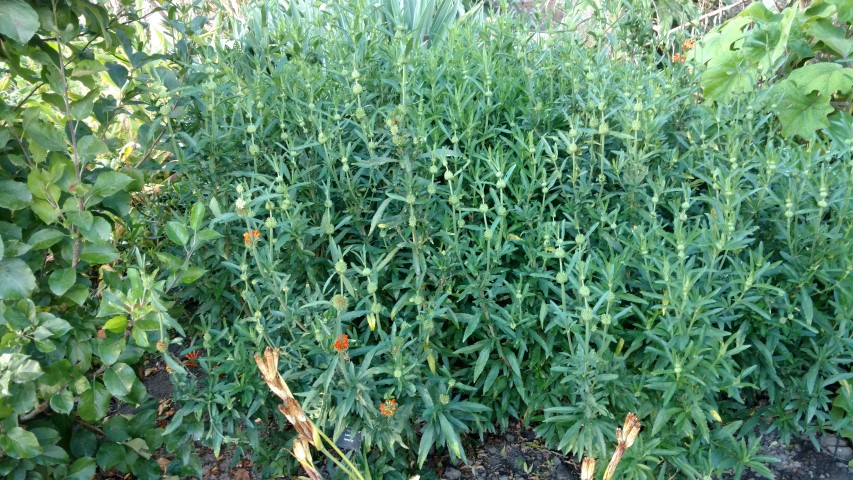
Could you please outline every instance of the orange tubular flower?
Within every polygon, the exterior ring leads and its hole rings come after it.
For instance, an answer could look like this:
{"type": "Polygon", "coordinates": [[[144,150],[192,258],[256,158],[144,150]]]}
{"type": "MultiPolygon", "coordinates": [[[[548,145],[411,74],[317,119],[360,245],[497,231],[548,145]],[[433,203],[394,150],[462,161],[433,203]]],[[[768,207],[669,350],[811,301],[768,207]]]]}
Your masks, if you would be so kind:
{"type": "Polygon", "coordinates": [[[189,353],[184,357],[185,359],[184,365],[187,367],[197,367],[200,365],[195,361],[200,355],[200,351],[196,350],[189,353]]]}
{"type": "Polygon", "coordinates": [[[335,350],[339,352],[345,352],[349,347],[349,340],[347,334],[339,335],[333,345],[335,350]]]}
{"type": "Polygon", "coordinates": [[[387,399],[384,403],[380,404],[379,409],[380,413],[385,416],[388,417],[392,416],[395,412],[397,408],[397,403],[395,399],[387,399]]]}
{"type": "Polygon", "coordinates": [[[688,51],[695,47],[695,39],[689,38],[691,39],[687,39],[683,44],[682,47],[684,51],[688,51]]]}
{"type": "Polygon", "coordinates": [[[679,53],[675,53],[672,57],[673,62],[682,63],[686,60],[686,56],[679,53]]]}
{"type": "Polygon", "coordinates": [[[245,245],[250,245],[253,240],[257,240],[260,236],[261,235],[259,231],[257,230],[254,230],[250,231],[244,232],[243,237],[245,245]]]}

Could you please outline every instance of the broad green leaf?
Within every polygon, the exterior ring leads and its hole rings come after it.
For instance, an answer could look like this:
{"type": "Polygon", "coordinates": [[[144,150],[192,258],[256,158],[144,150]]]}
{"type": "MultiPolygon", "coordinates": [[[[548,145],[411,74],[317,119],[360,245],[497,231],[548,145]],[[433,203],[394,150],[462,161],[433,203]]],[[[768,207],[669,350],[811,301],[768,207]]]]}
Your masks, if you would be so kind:
{"type": "MultiPolygon", "coordinates": [[[[86,135],[77,141],[77,156],[85,163],[91,162],[98,156],[109,152],[109,149],[105,142],[92,135],[86,135]]],[[[97,192],[96,195],[103,196],[109,196],[97,192]]],[[[95,188],[97,191],[98,187],[98,181],[96,181],[95,188]]],[[[98,178],[99,181],[105,174],[102,174],[98,178]]],[[[120,187],[116,191],[120,190],[124,187],[120,187]]]]}
{"type": "Polygon", "coordinates": [[[114,397],[123,397],[129,393],[137,377],[133,369],[124,363],[117,363],[108,369],[104,374],[104,382],[107,389],[114,397]]]}
{"type": "Polygon", "coordinates": [[[801,88],[803,94],[807,94],[816,91],[824,96],[829,97],[835,92],[839,92],[843,95],[850,93],[853,89],[853,68],[843,68],[840,64],[826,62],[809,64],[792,71],[787,78],[792,81],[801,88]]]}
{"type": "Polygon", "coordinates": [[[712,101],[723,101],[729,99],[732,95],[751,92],[754,88],[756,83],[754,68],[742,64],[742,57],[737,51],[728,51],[719,54],[719,61],[705,71],[700,80],[705,97],[712,101]]]}
{"type": "MultiPolygon", "coordinates": [[[[66,217],[71,224],[83,230],[87,230],[91,228],[94,220],[94,217],[92,213],[86,210],[82,211],[78,210],[76,204],[74,204],[73,209],[65,210],[66,217]]],[[[69,204],[66,201],[66,206],[69,204]]]]}
{"type": "Polygon", "coordinates": [[[89,457],[94,456],[98,445],[98,438],[93,432],[87,429],[77,429],[73,431],[70,444],[70,451],[73,456],[78,457],[89,457]]]}
{"type": "Polygon", "coordinates": [[[53,272],[48,279],[48,284],[51,291],[54,295],[60,296],[66,293],[76,282],[76,270],[73,268],[65,268],[53,272]]]}
{"type": "Polygon", "coordinates": [[[104,425],[104,431],[108,439],[117,442],[123,442],[130,438],[129,425],[127,418],[121,415],[116,415],[111,417],[104,425]]]}
{"type": "Polygon", "coordinates": [[[91,422],[99,420],[105,416],[110,405],[111,397],[105,386],[96,380],[90,389],[82,393],[79,400],[77,412],[82,419],[86,421],[91,422]]]}
{"type": "Polygon", "coordinates": [[[0,259],[1,261],[4,257],[5,253],[5,245],[3,241],[2,235],[0,235],[0,259]]]}
{"type": "Polygon", "coordinates": [[[0,261],[0,300],[27,297],[32,293],[36,286],[34,275],[26,263],[19,259],[13,258],[7,258],[0,261]]]}
{"type": "Polygon", "coordinates": [[[110,263],[118,257],[119,253],[113,245],[101,243],[102,244],[85,244],[81,250],[80,259],[91,264],[103,264],[110,263]]]}
{"type": "Polygon", "coordinates": [[[40,250],[49,248],[62,240],[66,237],[66,234],[54,229],[47,228],[36,231],[30,238],[27,243],[35,250],[40,250]]]}
{"type": "Polygon", "coordinates": [[[54,223],[58,218],[61,213],[61,211],[53,206],[45,200],[34,199],[31,206],[32,211],[37,215],[42,222],[49,225],[54,223]]]}
{"type": "Polygon", "coordinates": [[[72,301],[77,305],[81,305],[85,302],[88,297],[89,293],[89,289],[85,285],[75,284],[64,294],[64,298],[66,298],[72,301]]]}
{"type": "Polygon", "coordinates": [[[31,141],[35,142],[41,147],[52,151],[65,152],[67,148],[66,138],[65,134],[61,128],[49,123],[37,119],[29,123],[25,122],[24,126],[25,132],[31,141]]]}
{"type": "Polygon", "coordinates": [[[3,0],[0,4],[0,33],[12,40],[21,44],[27,43],[37,31],[40,24],[38,16],[35,10],[24,0],[3,0]]]}
{"type": "Polygon", "coordinates": [[[199,267],[189,267],[181,274],[181,281],[186,284],[190,284],[194,282],[203,275],[207,272],[207,270],[199,267]]]}
{"type": "Polygon", "coordinates": [[[112,227],[108,220],[100,216],[93,216],[90,228],[81,231],[84,238],[90,242],[105,242],[109,240],[112,233],[112,227]]]}
{"type": "Polygon", "coordinates": [[[845,22],[849,24],[853,24],[853,0],[826,0],[826,3],[836,6],[837,15],[837,19],[842,22],[845,22]]]}
{"type": "Polygon", "coordinates": [[[850,38],[844,29],[834,24],[831,19],[822,19],[808,24],[808,30],[815,38],[821,42],[833,52],[843,58],[848,57],[853,49],[853,38],[850,38]]]}
{"type": "Polygon", "coordinates": [[[63,414],[70,413],[74,405],[74,399],[72,394],[68,389],[64,389],[57,394],[52,395],[50,399],[50,406],[55,412],[63,414]]]}
{"type": "Polygon", "coordinates": [[[34,434],[16,425],[8,431],[5,435],[0,435],[0,446],[10,457],[21,459],[31,458],[35,457],[43,452],[43,450],[34,434]]]}
{"type": "Polygon", "coordinates": [[[108,70],[102,63],[96,60],[87,59],[85,60],[81,60],[75,63],[73,69],[70,74],[70,77],[78,77],[87,76],[106,71],[108,70]]]}
{"type": "Polygon", "coordinates": [[[92,458],[79,458],[70,466],[66,480],[91,480],[95,474],[97,469],[96,461],[92,458]]]}
{"type": "Polygon", "coordinates": [[[104,330],[109,331],[115,333],[120,333],[124,332],[127,326],[128,322],[127,318],[123,316],[116,316],[107,321],[103,326],[104,330]]]}
{"type": "Polygon", "coordinates": [[[32,200],[32,195],[26,184],[10,180],[0,180],[0,208],[4,208],[12,211],[24,208],[30,204],[32,200]]]}
{"type": "Polygon", "coordinates": [[[121,88],[126,84],[129,76],[129,72],[123,65],[113,62],[107,62],[106,65],[108,71],[108,75],[115,85],[121,88]]]}
{"type": "Polygon", "coordinates": [[[103,443],[98,450],[96,459],[98,466],[105,470],[109,470],[115,468],[122,468],[125,464],[125,460],[127,457],[125,447],[117,443],[103,443]]]}
{"type": "Polygon", "coordinates": [[[98,344],[98,354],[103,364],[107,365],[111,365],[116,362],[127,344],[123,334],[119,334],[117,335],[109,335],[98,344]]]}
{"type": "Polygon", "coordinates": [[[189,239],[189,233],[187,228],[182,223],[174,221],[169,221],[166,226],[166,234],[171,241],[181,246],[185,246],[189,239]]]}
{"type": "Polygon", "coordinates": [[[773,87],[773,96],[777,105],[776,112],[782,126],[782,134],[789,137],[797,135],[807,139],[811,138],[816,131],[829,125],[827,116],[834,111],[828,96],[813,92],[807,95],[803,93],[801,88],[790,78],[782,81],[773,87]]]}
{"type": "Polygon", "coordinates": [[[92,194],[101,197],[107,197],[126,190],[128,186],[134,180],[129,176],[119,172],[111,171],[101,172],[97,179],[92,190],[92,194]]]}

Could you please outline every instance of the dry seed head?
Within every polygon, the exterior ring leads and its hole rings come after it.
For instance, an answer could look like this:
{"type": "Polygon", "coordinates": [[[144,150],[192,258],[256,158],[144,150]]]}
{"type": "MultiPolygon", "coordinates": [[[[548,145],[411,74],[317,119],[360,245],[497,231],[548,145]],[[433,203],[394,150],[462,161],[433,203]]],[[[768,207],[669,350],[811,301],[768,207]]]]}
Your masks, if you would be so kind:
{"type": "Polygon", "coordinates": [[[635,441],[640,431],[641,425],[637,416],[633,413],[627,413],[625,421],[622,430],[624,443],[626,449],[631,447],[635,441]]]}
{"type": "Polygon", "coordinates": [[[581,480],[593,480],[593,478],[595,467],[595,458],[585,457],[582,462],[581,467],[581,480]]]}

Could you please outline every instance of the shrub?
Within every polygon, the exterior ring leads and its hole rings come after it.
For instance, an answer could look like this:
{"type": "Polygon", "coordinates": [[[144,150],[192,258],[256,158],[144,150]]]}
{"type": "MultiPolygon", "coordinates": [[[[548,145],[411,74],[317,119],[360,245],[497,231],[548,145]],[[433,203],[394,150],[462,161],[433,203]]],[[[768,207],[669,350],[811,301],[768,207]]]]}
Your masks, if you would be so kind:
{"type": "Polygon", "coordinates": [[[267,346],[282,347],[282,374],[313,423],[338,437],[346,428],[363,433],[361,461],[374,475],[394,477],[409,469],[408,448],[422,465],[434,447],[447,447],[451,457],[465,459],[463,433],[482,434],[515,418],[533,424],[547,443],[571,454],[603,458],[624,413],[637,412],[646,429],[623,459],[624,478],[708,477],[749,466],[766,473],[752,429],[765,421],[785,435],[816,432],[838,424],[829,414],[832,393],[851,373],[851,157],[835,144],[796,145],[776,136],[774,119],[758,113],[748,98],[730,104],[696,105],[696,77],[681,65],[658,69],[653,58],[628,56],[617,62],[569,32],[533,38],[508,17],[449,27],[445,40],[428,45],[388,23],[363,1],[333,6],[310,19],[284,14],[261,17],[267,28],[229,45],[199,46],[182,73],[190,103],[182,125],[185,149],[184,175],[207,197],[221,238],[203,254],[207,274],[186,293],[200,301],[194,312],[205,351],[206,380],[189,380],[179,417],[215,444],[243,437],[270,471],[291,468],[279,446],[294,432],[267,424],[276,404],[255,371],[252,357],[267,346]]]}
{"type": "Polygon", "coordinates": [[[170,330],[183,331],[171,314],[164,293],[176,285],[194,281],[202,272],[188,263],[191,252],[216,232],[201,230],[205,209],[199,203],[184,222],[156,204],[154,192],[164,177],[163,156],[159,141],[166,133],[172,105],[167,99],[176,77],[156,56],[145,53],[144,25],[126,1],[116,13],[94,2],[30,2],[16,0],[0,3],[0,257],[0,476],[16,479],[64,478],[91,479],[97,470],[129,472],[141,479],[161,478],[163,471],[150,455],[164,444],[189,464],[193,447],[178,436],[165,440],[156,426],[157,406],[138,377],[143,357],[159,349],[175,369],[184,370],[167,352],[170,330]],[[154,261],[148,256],[155,252],[175,263],[154,261]],[[151,213],[159,221],[172,220],[162,229],[152,223],[151,213]],[[164,241],[166,235],[177,243],[177,248],[164,241]]]}
{"type": "MultiPolygon", "coordinates": [[[[832,137],[841,137],[853,127],[853,117],[849,112],[853,96],[853,70],[850,66],[850,55],[853,51],[853,3],[848,0],[818,0],[805,7],[795,4],[778,13],[772,12],[762,3],[753,3],[736,16],[708,33],[688,57],[706,68],[700,77],[704,95],[709,101],[721,101],[770,85],[765,108],[777,115],[785,136],[809,139],[817,132],[826,132],[832,137]]],[[[840,147],[850,149],[853,145],[842,140],[840,147]]]]}

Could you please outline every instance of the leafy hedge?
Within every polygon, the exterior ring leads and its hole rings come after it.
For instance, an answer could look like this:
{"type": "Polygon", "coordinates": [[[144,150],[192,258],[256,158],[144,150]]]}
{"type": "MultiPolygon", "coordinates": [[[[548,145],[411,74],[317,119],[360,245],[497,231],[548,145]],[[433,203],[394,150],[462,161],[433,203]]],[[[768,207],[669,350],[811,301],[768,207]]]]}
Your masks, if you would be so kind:
{"type": "Polygon", "coordinates": [[[748,99],[709,106],[695,104],[696,78],[683,66],[656,69],[654,57],[613,61],[569,32],[536,38],[502,15],[482,24],[457,24],[429,47],[383,22],[375,7],[355,2],[305,16],[297,12],[259,11],[235,45],[200,48],[183,73],[192,102],[181,128],[186,133],[184,173],[209,199],[221,239],[202,256],[209,273],[195,284],[207,376],[204,395],[186,395],[183,412],[211,414],[205,435],[216,444],[234,437],[246,438],[269,470],[283,469],[280,432],[263,427],[275,404],[255,372],[251,356],[269,345],[282,347],[284,376],[315,423],[341,433],[347,426],[364,434],[364,467],[393,477],[409,469],[401,448],[410,448],[421,465],[436,445],[464,459],[463,433],[484,433],[515,418],[532,423],[548,444],[574,454],[601,457],[624,413],[636,410],[645,428],[625,462],[624,478],[707,477],[749,466],[763,472],[753,429],[762,423],[787,435],[837,428],[843,421],[828,416],[835,391],[850,375],[853,252],[851,248],[851,158],[843,143],[798,145],[777,137],[775,122],[748,99]]]}
{"type": "Polygon", "coordinates": [[[90,1],[47,2],[12,0],[0,3],[0,239],[0,476],[12,479],[63,478],[89,480],[98,472],[129,472],[141,479],[159,479],[164,472],[151,456],[161,445],[180,456],[171,473],[201,472],[200,461],[182,434],[164,438],[156,424],[158,407],[140,380],[144,356],[161,354],[177,369],[184,370],[167,352],[170,330],[181,331],[163,294],[175,286],[195,280],[202,272],[188,263],[193,250],[216,233],[202,230],[205,208],[198,203],[184,221],[154,199],[167,173],[161,140],[169,139],[170,89],[175,87],[176,77],[159,55],[148,54],[146,27],[129,2],[114,3],[115,11],[90,1]]]}

